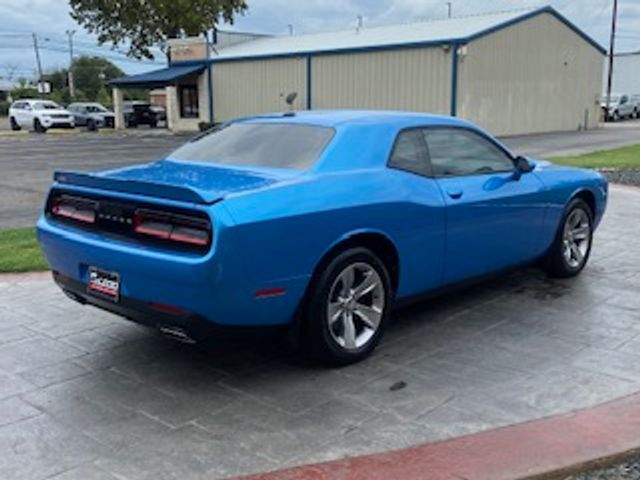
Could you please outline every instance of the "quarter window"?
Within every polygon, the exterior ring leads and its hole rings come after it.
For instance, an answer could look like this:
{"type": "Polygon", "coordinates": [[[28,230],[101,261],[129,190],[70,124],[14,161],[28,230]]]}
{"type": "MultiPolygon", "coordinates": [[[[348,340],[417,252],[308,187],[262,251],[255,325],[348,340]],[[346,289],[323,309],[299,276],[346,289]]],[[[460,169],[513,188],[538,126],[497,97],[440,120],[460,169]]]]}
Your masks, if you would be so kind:
{"type": "Polygon", "coordinates": [[[509,171],[513,170],[513,162],[509,156],[494,144],[477,134],[467,130],[457,129],[425,129],[425,131],[432,168],[435,176],[457,176],[509,171]]]}
{"type": "Polygon", "coordinates": [[[429,176],[431,174],[429,165],[427,148],[422,131],[419,129],[413,129],[400,132],[396,140],[389,162],[390,167],[411,172],[416,174],[429,176]]]}

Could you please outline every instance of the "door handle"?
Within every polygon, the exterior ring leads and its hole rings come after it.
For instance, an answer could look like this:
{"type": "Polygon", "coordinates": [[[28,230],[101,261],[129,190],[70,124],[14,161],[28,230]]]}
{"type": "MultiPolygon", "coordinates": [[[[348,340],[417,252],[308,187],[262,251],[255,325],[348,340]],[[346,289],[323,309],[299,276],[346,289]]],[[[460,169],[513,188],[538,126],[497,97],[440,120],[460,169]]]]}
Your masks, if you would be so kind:
{"type": "Polygon", "coordinates": [[[464,192],[460,189],[456,188],[449,188],[451,189],[447,189],[447,193],[450,198],[455,199],[459,199],[462,197],[463,193],[464,192]]]}

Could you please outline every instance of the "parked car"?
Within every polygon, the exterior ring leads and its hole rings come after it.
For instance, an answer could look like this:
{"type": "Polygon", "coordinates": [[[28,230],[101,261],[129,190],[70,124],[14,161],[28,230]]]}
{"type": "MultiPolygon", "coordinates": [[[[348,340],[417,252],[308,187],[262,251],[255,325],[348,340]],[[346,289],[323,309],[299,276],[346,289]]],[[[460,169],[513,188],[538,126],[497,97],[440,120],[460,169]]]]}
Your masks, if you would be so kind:
{"type": "Polygon", "coordinates": [[[67,108],[74,116],[76,126],[86,126],[89,130],[93,130],[104,127],[113,128],[115,127],[115,114],[99,103],[72,103],[67,108]]]}
{"type": "Polygon", "coordinates": [[[43,133],[50,128],[74,128],[75,124],[73,115],[67,110],[52,101],[39,99],[24,99],[16,101],[12,104],[9,110],[9,120],[11,129],[15,131],[25,128],[33,128],[36,132],[43,133]]]}
{"type": "Polygon", "coordinates": [[[601,105],[604,114],[605,120],[616,121],[626,118],[632,118],[635,113],[635,106],[631,101],[629,94],[612,94],[610,98],[608,112],[607,109],[607,99],[606,95],[601,98],[601,105]]]}
{"type": "Polygon", "coordinates": [[[138,101],[132,101],[130,102],[124,102],[124,107],[123,111],[125,124],[128,128],[136,128],[140,125],[149,125],[152,129],[158,126],[158,116],[149,103],[138,101]]]}
{"type": "Polygon", "coordinates": [[[161,122],[166,122],[166,108],[160,105],[151,105],[151,109],[156,115],[158,121],[161,122]]]}
{"type": "Polygon", "coordinates": [[[551,276],[572,277],[581,273],[590,255],[593,233],[604,214],[609,184],[599,173],[516,156],[497,140],[473,124],[459,119],[423,114],[384,112],[332,111],[277,114],[241,119],[218,127],[194,139],[160,161],[93,174],[58,171],[37,228],[39,240],[53,272],[53,278],[69,297],[83,304],[91,304],[155,328],[176,339],[191,342],[205,338],[219,327],[284,327],[318,357],[332,364],[349,364],[368,356],[379,342],[393,305],[514,267],[540,262],[551,276]]]}
{"type": "Polygon", "coordinates": [[[640,118],[640,94],[635,94],[630,97],[630,102],[633,106],[634,107],[633,116],[636,118],[640,118]]]}

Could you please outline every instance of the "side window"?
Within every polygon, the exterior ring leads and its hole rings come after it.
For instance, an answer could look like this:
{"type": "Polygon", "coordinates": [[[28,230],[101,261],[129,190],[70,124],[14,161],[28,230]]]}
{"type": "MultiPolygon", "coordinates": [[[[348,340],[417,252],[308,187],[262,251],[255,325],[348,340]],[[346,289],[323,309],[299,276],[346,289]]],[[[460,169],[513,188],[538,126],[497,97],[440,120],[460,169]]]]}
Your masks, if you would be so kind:
{"type": "Polygon", "coordinates": [[[457,176],[510,171],[514,168],[513,162],[507,154],[482,136],[466,130],[458,129],[427,129],[425,131],[432,168],[435,176],[457,176]]]}
{"type": "Polygon", "coordinates": [[[431,171],[428,159],[428,154],[426,145],[422,131],[418,129],[403,130],[398,134],[389,162],[389,167],[407,171],[421,175],[431,176],[431,171]]]}
{"type": "Polygon", "coordinates": [[[620,101],[621,106],[622,105],[627,103],[628,101],[628,97],[625,95],[623,95],[620,101]]]}

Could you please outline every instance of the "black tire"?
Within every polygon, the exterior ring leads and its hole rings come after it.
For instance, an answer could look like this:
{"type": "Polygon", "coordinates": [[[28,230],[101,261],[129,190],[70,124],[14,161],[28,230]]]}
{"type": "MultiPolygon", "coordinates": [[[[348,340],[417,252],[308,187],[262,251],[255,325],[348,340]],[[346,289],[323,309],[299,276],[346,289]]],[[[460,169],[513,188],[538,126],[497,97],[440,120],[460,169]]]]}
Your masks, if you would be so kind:
{"type": "Polygon", "coordinates": [[[87,121],[87,130],[91,132],[94,132],[98,130],[96,121],[94,119],[90,118],[87,121]]]}
{"type": "Polygon", "coordinates": [[[37,117],[34,121],[34,131],[38,133],[46,133],[47,129],[42,125],[38,118],[37,117]]]}
{"type": "Polygon", "coordinates": [[[593,213],[587,203],[580,198],[576,198],[569,203],[563,215],[553,244],[546,256],[544,264],[545,269],[549,276],[557,278],[568,278],[576,276],[583,270],[587,263],[589,258],[593,241],[593,213]],[[570,253],[571,260],[567,258],[565,251],[567,247],[565,245],[565,229],[572,216],[575,218],[579,211],[584,212],[584,218],[587,224],[588,243],[586,245],[586,251],[581,252],[582,257],[579,262],[570,253]]]}
{"type": "Polygon", "coordinates": [[[21,128],[16,121],[14,117],[10,117],[10,126],[12,131],[17,131],[21,130],[21,128]]]}
{"type": "MultiPolygon", "coordinates": [[[[323,363],[333,366],[342,366],[361,361],[372,353],[382,337],[390,311],[393,294],[389,273],[383,262],[370,250],[358,247],[341,252],[328,262],[322,271],[318,272],[310,287],[308,299],[304,312],[305,322],[303,326],[303,344],[307,351],[323,363]],[[338,278],[347,268],[368,266],[376,272],[381,283],[382,290],[376,290],[369,294],[371,303],[384,299],[377,328],[368,333],[365,323],[356,313],[351,313],[356,333],[361,338],[370,335],[362,345],[349,348],[338,343],[336,331],[342,325],[342,333],[346,336],[346,327],[342,316],[330,327],[328,310],[332,295],[340,284],[338,278]]],[[[362,304],[368,301],[365,294],[362,298],[362,304]]]]}

